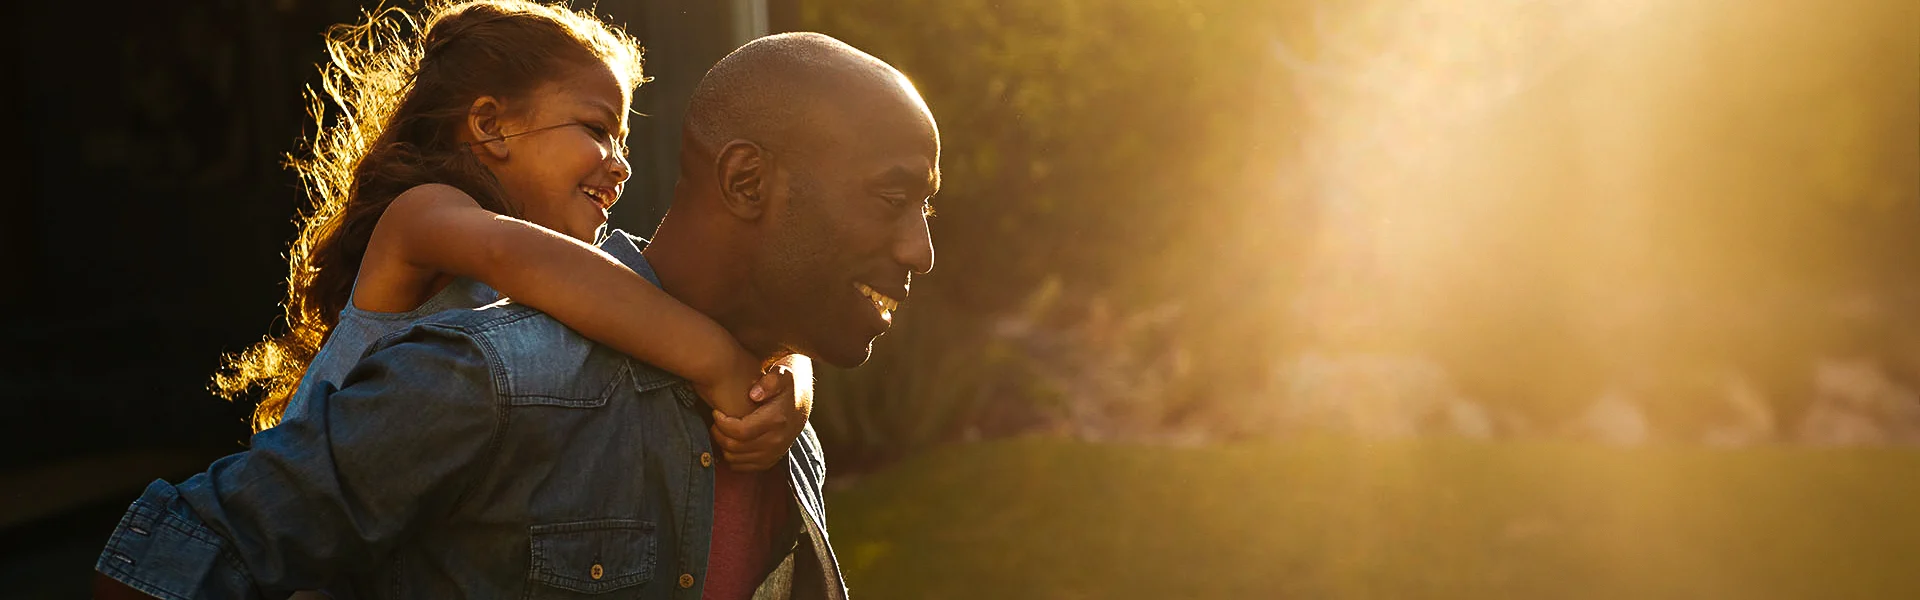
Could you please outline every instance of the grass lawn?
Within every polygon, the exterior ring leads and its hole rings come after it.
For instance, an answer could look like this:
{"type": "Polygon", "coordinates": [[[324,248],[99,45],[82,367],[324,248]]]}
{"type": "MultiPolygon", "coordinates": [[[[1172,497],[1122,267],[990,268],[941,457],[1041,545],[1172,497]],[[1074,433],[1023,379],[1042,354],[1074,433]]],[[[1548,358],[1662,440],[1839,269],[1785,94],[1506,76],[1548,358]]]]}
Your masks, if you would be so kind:
{"type": "Polygon", "coordinates": [[[828,512],[836,549],[857,598],[1820,598],[1920,598],[1920,452],[1901,450],[1613,448],[1542,442],[1480,443],[1450,440],[1373,443],[1326,440],[1200,448],[1089,444],[1041,438],[945,447],[869,475],[832,494],[828,512]]]}

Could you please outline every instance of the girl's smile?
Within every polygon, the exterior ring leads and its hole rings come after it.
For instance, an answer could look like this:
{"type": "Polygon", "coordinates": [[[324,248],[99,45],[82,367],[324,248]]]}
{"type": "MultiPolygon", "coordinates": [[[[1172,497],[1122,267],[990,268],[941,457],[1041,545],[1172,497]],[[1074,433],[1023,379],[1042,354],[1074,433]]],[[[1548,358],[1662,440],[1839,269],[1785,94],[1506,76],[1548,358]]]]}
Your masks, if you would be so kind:
{"type": "Polygon", "coordinates": [[[476,145],[475,152],[496,178],[519,217],[589,243],[593,242],[619,199],[630,170],[622,144],[626,129],[625,111],[615,108],[628,106],[629,94],[609,70],[584,68],[575,75],[539,87],[517,103],[485,98],[475,103],[474,138],[488,141],[476,145]]]}

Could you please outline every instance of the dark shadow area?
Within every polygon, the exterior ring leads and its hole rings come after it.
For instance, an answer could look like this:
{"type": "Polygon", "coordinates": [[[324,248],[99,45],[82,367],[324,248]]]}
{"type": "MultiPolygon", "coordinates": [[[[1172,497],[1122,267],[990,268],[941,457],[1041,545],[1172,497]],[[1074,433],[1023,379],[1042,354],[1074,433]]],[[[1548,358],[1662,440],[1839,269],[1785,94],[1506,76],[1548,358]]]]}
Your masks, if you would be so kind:
{"type": "MultiPolygon", "coordinates": [[[[245,348],[277,326],[293,218],[305,201],[299,182],[281,163],[313,129],[302,95],[323,56],[322,36],[329,25],[354,20],[365,3],[348,0],[195,0],[186,2],[8,3],[7,57],[0,73],[17,93],[3,95],[13,144],[26,150],[3,167],[10,183],[0,224],[0,263],[9,267],[0,301],[0,466],[0,587],[7,598],[84,597],[90,568],[121,510],[154,478],[180,479],[215,458],[244,448],[250,405],[221,401],[206,390],[221,355],[245,348]]],[[[694,80],[735,45],[723,3],[599,1],[598,11],[625,25],[649,48],[647,71],[657,79],[638,96],[635,108],[654,117],[638,119],[632,142],[645,182],[632,188],[613,225],[647,233],[665,209],[658,195],[670,191],[677,120],[694,80]]],[[[774,1],[773,22],[792,22],[794,7],[774,1]]]]}

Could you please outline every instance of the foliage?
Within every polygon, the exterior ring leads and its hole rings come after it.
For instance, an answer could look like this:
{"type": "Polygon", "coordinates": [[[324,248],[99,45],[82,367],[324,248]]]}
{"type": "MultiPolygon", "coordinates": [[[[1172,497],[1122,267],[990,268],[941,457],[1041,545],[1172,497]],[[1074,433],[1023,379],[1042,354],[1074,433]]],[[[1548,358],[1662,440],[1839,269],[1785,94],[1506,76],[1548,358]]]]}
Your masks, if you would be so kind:
{"type": "Polygon", "coordinates": [[[897,65],[917,84],[942,124],[946,188],[935,202],[940,214],[933,224],[941,265],[928,283],[969,310],[1007,308],[1049,276],[1065,277],[1070,288],[1133,284],[1169,253],[1206,246],[1188,233],[1219,229],[1235,215],[1213,210],[1221,197],[1245,192],[1248,178],[1269,173],[1285,140],[1276,138],[1289,111],[1283,91],[1253,84],[1270,60],[1264,46],[1275,26],[1260,4],[1219,0],[1155,0],[1125,2],[1034,0],[903,3],[874,0],[823,0],[805,3],[803,26],[836,35],[897,65]]]}
{"type": "Polygon", "coordinates": [[[985,350],[977,328],[964,321],[968,315],[919,307],[911,316],[902,314],[894,331],[877,341],[871,361],[854,372],[817,364],[817,391],[822,400],[811,418],[838,465],[858,467],[950,438],[979,414],[990,387],[983,379],[993,372],[993,365],[980,362],[985,350]]]}
{"type": "MultiPolygon", "coordinates": [[[[918,279],[900,330],[881,339],[872,364],[854,372],[822,372],[825,439],[872,451],[907,449],[964,432],[1002,400],[1044,404],[1051,394],[1021,372],[1016,349],[985,335],[997,317],[1021,313],[1021,304],[1049,279],[1075,299],[1098,295],[1124,312],[1191,297],[1227,304],[1237,280],[1223,271],[1192,268],[1219,261],[1214,255],[1246,251],[1220,232],[1247,229],[1243,212],[1220,198],[1240,197],[1264,182],[1289,146],[1284,126],[1292,104],[1281,87],[1253,85],[1271,64],[1265,45],[1276,30],[1275,12],[1262,4],[1223,0],[1155,0],[1124,2],[1035,0],[902,3],[877,0],[818,0],[804,3],[802,27],[835,35],[896,65],[916,83],[942,125],[944,189],[934,203],[939,213],[932,223],[939,265],[930,276],[918,279]]],[[[1248,232],[1264,240],[1282,232],[1248,232]]]]}
{"type": "Polygon", "coordinates": [[[1808,0],[1756,6],[1727,0],[1694,4],[1282,0],[958,0],[936,3],[806,0],[801,26],[839,36],[900,66],[919,86],[943,125],[947,190],[935,201],[939,269],[917,283],[909,327],[958,318],[961,338],[916,329],[911,343],[884,342],[879,354],[911,353],[953,381],[888,382],[892,367],[826,375],[823,393],[860,399],[828,410],[894,414],[923,407],[954,422],[920,428],[900,450],[974,429],[1008,403],[1025,402],[1039,424],[1077,416],[1087,390],[1160,383],[1159,368],[1182,378],[1154,391],[1162,406],[1094,403],[1172,423],[1183,413],[1234,417],[1278,370],[1304,356],[1392,356],[1439,365],[1467,399],[1552,429],[1613,392],[1644,398],[1657,429],[1713,427],[1723,380],[1749,381],[1785,427],[1808,410],[1816,364],[1856,356],[1880,363],[1896,382],[1920,381],[1920,321],[1895,308],[1920,299],[1919,246],[1907,231],[1920,215],[1920,117],[1912,4],[1877,0],[1836,8],[1808,0]],[[1119,322],[1170,312],[1164,340],[1119,345],[1087,323],[1103,311],[1119,322]],[[1032,342],[992,336],[1010,323],[1080,344],[1065,357],[1036,355],[1032,342]],[[1028,298],[1058,295],[1047,311],[1029,311],[1028,298]],[[939,388],[963,409],[914,391],[939,388]],[[1082,368],[1102,354],[1121,354],[1105,368],[1082,368]]]}

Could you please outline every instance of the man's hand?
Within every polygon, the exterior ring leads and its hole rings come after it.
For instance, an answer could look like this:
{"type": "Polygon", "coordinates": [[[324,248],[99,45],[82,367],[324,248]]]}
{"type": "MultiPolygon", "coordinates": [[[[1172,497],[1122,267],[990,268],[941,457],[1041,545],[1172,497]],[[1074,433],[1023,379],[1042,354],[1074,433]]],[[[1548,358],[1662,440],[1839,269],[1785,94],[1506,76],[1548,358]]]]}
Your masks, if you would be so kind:
{"type": "Polygon", "coordinates": [[[744,418],[730,418],[716,409],[711,434],[729,465],[736,471],[759,471],[769,469],[780,461],[800,434],[810,416],[812,400],[811,369],[804,357],[790,357],[777,364],[757,381],[749,392],[749,398],[759,404],[744,418]]]}

